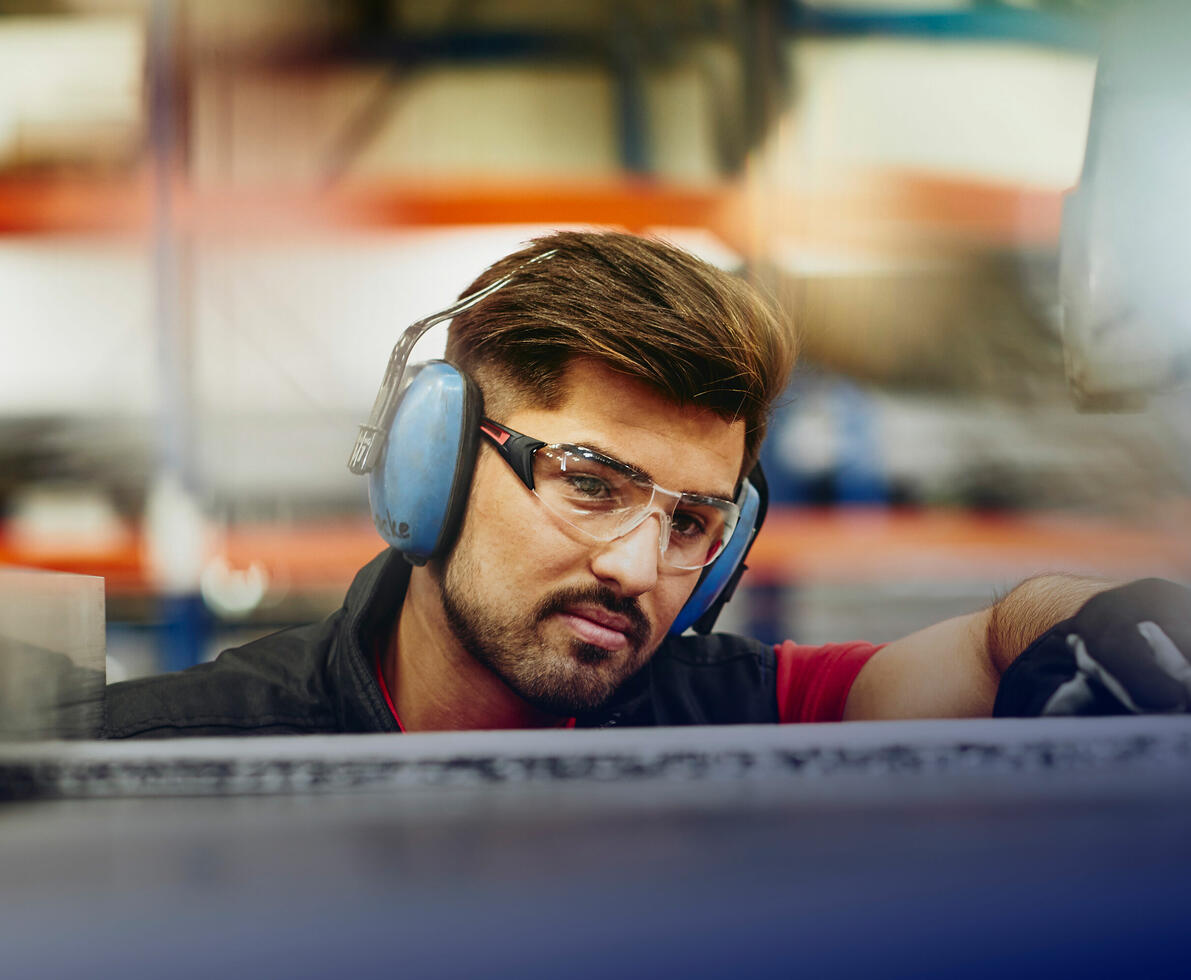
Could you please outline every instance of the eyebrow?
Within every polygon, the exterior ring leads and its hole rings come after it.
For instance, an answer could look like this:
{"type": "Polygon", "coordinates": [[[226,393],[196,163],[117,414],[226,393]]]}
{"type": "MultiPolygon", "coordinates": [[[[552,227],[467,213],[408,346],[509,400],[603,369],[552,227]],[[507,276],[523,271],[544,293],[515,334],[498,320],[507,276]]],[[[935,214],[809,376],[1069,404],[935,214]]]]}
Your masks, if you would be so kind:
{"type": "MultiPolygon", "coordinates": [[[[641,476],[656,485],[661,486],[649,471],[641,467],[625,462],[617,455],[596,442],[584,440],[584,441],[572,444],[577,447],[591,450],[614,461],[629,470],[641,476]]],[[[730,493],[720,493],[699,489],[682,489],[674,492],[699,497],[706,497],[734,504],[736,498],[730,493]]]]}

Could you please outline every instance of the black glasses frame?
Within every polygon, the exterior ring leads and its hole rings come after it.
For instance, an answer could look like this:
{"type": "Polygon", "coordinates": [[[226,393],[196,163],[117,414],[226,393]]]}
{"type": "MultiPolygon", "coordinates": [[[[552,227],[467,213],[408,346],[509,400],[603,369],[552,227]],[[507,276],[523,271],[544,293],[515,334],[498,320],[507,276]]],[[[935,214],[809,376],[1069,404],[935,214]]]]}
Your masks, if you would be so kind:
{"type": "Polygon", "coordinates": [[[534,491],[533,462],[534,452],[548,444],[541,440],[537,440],[503,426],[489,418],[484,417],[480,423],[480,430],[489,440],[510,466],[521,481],[529,489],[534,491]]]}
{"type": "MultiPolygon", "coordinates": [[[[534,453],[550,444],[515,431],[489,418],[483,418],[480,424],[480,429],[507,462],[527,489],[534,490],[533,463],[534,453]]],[[[564,448],[614,469],[641,486],[653,487],[653,481],[644,474],[621,461],[585,447],[568,444],[558,444],[559,448],[564,448]]]]}

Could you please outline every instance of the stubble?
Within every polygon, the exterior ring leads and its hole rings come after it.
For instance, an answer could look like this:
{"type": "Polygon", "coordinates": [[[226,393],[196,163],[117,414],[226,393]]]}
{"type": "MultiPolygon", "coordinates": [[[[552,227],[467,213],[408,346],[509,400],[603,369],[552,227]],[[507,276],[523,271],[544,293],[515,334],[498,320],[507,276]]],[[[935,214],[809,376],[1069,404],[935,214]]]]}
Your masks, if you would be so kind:
{"type": "Polygon", "coordinates": [[[538,709],[560,717],[570,717],[599,708],[627,680],[647,662],[652,652],[647,646],[651,625],[635,597],[619,597],[605,586],[563,588],[552,592],[529,612],[486,607],[479,598],[485,592],[476,567],[457,551],[438,572],[442,605],[448,625],[465,651],[496,674],[515,694],[538,709]],[[627,648],[614,652],[570,637],[549,639],[551,617],[579,604],[596,605],[628,620],[627,648]]]}

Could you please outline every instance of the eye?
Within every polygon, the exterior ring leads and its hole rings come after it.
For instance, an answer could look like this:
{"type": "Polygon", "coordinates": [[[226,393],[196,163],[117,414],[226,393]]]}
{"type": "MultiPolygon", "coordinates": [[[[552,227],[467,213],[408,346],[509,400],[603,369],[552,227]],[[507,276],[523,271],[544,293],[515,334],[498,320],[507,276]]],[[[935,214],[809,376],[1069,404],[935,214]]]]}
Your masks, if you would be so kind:
{"type": "Polygon", "coordinates": [[[687,511],[679,510],[674,513],[671,523],[671,533],[690,539],[701,539],[707,536],[707,524],[699,514],[687,511]]]}
{"type": "Polygon", "coordinates": [[[575,472],[565,473],[566,488],[575,495],[592,500],[599,500],[608,499],[611,495],[611,489],[606,481],[596,476],[575,472]]]}

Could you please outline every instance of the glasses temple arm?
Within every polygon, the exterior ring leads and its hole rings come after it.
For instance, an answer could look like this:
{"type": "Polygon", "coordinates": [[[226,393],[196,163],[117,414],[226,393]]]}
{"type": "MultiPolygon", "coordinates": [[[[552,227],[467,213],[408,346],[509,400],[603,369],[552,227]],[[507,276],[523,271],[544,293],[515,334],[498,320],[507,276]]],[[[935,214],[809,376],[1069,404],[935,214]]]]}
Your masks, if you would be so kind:
{"type": "Polygon", "coordinates": [[[535,451],[545,445],[543,441],[533,439],[499,424],[485,417],[480,424],[481,433],[487,436],[521,481],[530,491],[534,489],[533,459],[535,451]]]}

